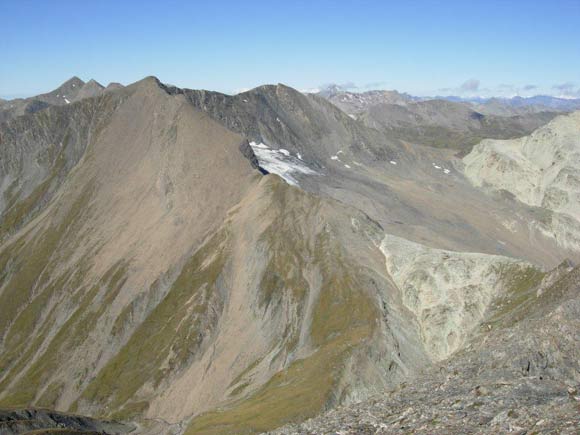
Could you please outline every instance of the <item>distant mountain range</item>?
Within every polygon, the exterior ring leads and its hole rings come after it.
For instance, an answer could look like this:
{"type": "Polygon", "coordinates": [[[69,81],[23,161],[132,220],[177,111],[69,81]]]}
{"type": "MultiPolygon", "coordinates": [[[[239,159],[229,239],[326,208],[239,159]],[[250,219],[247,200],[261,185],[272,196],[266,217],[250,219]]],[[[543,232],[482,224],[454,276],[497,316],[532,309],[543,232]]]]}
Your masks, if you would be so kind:
{"type": "MultiPolygon", "coordinates": [[[[496,99],[472,101],[463,100],[459,97],[440,97],[430,98],[418,97],[396,91],[382,91],[378,90],[359,93],[345,91],[336,86],[331,86],[316,94],[329,101],[353,118],[368,126],[382,131],[391,137],[407,142],[447,148],[468,149],[484,138],[507,139],[527,134],[565,110],[554,102],[550,106],[530,103],[526,105],[521,101],[518,106],[496,99]]],[[[569,103],[566,108],[572,107],[574,101],[564,100],[569,103]]]]}
{"type": "Polygon", "coordinates": [[[500,102],[504,104],[516,107],[522,107],[538,105],[548,107],[555,109],[570,111],[580,108],[580,98],[565,98],[546,95],[537,95],[526,97],[519,96],[509,97],[471,97],[445,96],[425,97],[425,99],[443,99],[451,101],[474,103],[475,104],[484,104],[492,102],[500,102]]]}
{"type": "Polygon", "coordinates": [[[357,107],[366,107],[376,104],[403,104],[415,101],[443,100],[460,103],[465,103],[477,108],[487,108],[491,110],[502,107],[516,110],[523,109],[537,111],[553,111],[568,112],[580,109],[580,98],[565,98],[546,95],[539,95],[527,97],[516,96],[512,97],[464,97],[453,95],[442,95],[421,97],[393,90],[373,90],[362,92],[347,91],[337,85],[331,85],[318,92],[319,95],[334,102],[340,108],[342,104],[346,107],[353,103],[357,107]]]}
{"type": "Polygon", "coordinates": [[[436,97],[433,99],[442,99],[450,101],[466,103],[483,113],[502,115],[518,114],[545,111],[570,112],[580,109],[580,98],[574,99],[563,98],[546,95],[538,95],[536,96],[527,97],[515,96],[510,98],[502,97],[496,97],[484,98],[480,97],[466,98],[454,96],[436,97]]]}

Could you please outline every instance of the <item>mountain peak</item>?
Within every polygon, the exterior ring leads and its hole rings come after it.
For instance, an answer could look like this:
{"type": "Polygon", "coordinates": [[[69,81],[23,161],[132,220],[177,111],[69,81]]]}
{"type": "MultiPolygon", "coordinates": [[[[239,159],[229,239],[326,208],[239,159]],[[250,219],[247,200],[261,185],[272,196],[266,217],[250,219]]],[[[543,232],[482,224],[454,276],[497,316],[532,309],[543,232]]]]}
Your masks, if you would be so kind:
{"type": "MultiPolygon", "coordinates": [[[[77,92],[75,96],[75,101],[77,101],[84,98],[88,98],[96,96],[103,92],[104,88],[102,85],[95,80],[91,79],[82,86],[77,92]]],[[[77,89],[77,87],[74,88],[77,89]]]]}
{"type": "Polygon", "coordinates": [[[95,87],[104,88],[104,86],[95,80],[94,79],[90,79],[89,81],[85,83],[85,86],[91,86],[95,87]]]}
{"type": "Polygon", "coordinates": [[[135,83],[145,83],[159,85],[163,84],[161,82],[156,76],[150,75],[151,76],[147,76],[141,80],[135,83]]]}
{"type": "Polygon", "coordinates": [[[82,87],[86,83],[78,77],[77,76],[73,76],[58,87],[58,89],[72,87],[82,87]]]}
{"type": "Polygon", "coordinates": [[[163,84],[157,77],[153,76],[148,76],[144,78],[129,85],[128,88],[145,89],[163,88],[163,84]]]}

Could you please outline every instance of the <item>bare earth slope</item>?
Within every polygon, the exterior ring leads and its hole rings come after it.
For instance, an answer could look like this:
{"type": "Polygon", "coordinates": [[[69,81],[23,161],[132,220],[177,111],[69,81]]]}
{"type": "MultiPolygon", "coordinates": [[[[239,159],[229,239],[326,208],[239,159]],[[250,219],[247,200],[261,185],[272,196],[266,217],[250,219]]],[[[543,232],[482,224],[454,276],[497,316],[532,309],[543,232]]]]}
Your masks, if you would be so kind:
{"type": "MultiPolygon", "coordinates": [[[[254,433],[298,423],[341,405],[352,405],[441,365],[465,369],[465,382],[475,382],[474,367],[487,367],[487,351],[503,365],[512,363],[518,345],[512,335],[522,324],[522,354],[529,354],[525,343],[538,343],[533,327],[543,328],[542,336],[557,335],[560,319],[569,329],[558,339],[553,376],[571,383],[576,375],[561,362],[576,357],[573,282],[578,273],[561,269],[547,276],[544,272],[568,257],[580,259],[580,245],[564,235],[574,231],[573,199],[579,190],[574,183],[565,184],[568,201],[534,203],[474,183],[469,158],[462,162],[450,151],[408,144],[356,121],[319,96],[305,95],[285,86],[264,86],[236,96],[167,87],[151,76],[130,86],[90,94],[76,101],[11,118],[0,125],[0,407],[47,407],[58,411],[131,422],[139,434],[203,434],[254,433]],[[557,227],[546,216],[571,216],[557,227]],[[497,356],[504,341],[511,352],[497,356]],[[541,315],[552,320],[540,325],[541,315]]],[[[573,138],[578,126],[556,119],[550,126],[557,132],[537,140],[560,155],[558,137],[573,138]]],[[[419,392],[433,387],[440,375],[411,385],[419,392]]],[[[557,168],[575,168],[567,156],[557,168]]]]}
{"type": "MultiPolygon", "coordinates": [[[[178,98],[168,96],[154,79],[147,79],[124,90],[106,125],[92,135],[82,158],[51,200],[37,216],[5,240],[1,248],[2,284],[0,295],[2,310],[0,331],[2,342],[0,403],[12,405],[42,405],[67,410],[90,381],[119,349],[136,327],[163,297],[180,265],[225,218],[227,210],[240,200],[244,191],[257,180],[257,173],[239,151],[243,139],[219,126],[178,98]],[[112,332],[118,316],[129,321],[127,326],[112,332]]],[[[117,329],[125,324],[120,319],[117,329]]]]}

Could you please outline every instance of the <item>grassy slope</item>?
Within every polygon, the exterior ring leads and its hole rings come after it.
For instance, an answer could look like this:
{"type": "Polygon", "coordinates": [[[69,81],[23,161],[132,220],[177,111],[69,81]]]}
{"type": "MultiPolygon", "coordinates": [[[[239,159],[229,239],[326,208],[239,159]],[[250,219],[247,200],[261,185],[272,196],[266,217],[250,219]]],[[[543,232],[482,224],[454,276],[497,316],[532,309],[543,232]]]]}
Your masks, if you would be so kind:
{"type": "MultiPolygon", "coordinates": [[[[322,273],[322,286],[314,310],[309,337],[316,350],[307,358],[296,360],[285,369],[279,372],[255,393],[222,409],[195,417],[186,434],[253,433],[272,429],[290,421],[300,421],[315,415],[328,407],[339,393],[336,388],[342,375],[345,363],[355,348],[365,345],[365,341],[370,339],[378,324],[379,310],[371,298],[357,283],[363,280],[357,275],[357,269],[342,255],[342,248],[325,232],[316,238],[312,261],[322,273]]],[[[268,281],[263,281],[260,291],[270,299],[276,297],[272,292],[299,292],[301,288],[299,280],[284,280],[286,285],[271,287],[268,281]]],[[[295,262],[291,252],[296,246],[290,241],[285,251],[276,252],[277,272],[287,270],[295,262]]]]}

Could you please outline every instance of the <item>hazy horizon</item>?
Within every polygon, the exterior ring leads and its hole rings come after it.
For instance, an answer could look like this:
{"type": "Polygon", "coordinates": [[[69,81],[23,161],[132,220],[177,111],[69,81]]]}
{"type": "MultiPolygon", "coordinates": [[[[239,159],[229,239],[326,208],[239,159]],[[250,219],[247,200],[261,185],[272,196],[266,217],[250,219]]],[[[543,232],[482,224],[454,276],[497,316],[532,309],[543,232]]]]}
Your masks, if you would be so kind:
{"type": "MultiPolygon", "coordinates": [[[[373,88],[369,87],[360,87],[347,84],[331,83],[323,84],[314,88],[301,89],[290,85],[286,83],[280,83],[294,88],[305,93],[315,93],[327,90],[334,86],[341,91],[356,93],[362,93],[372,91],[394,91],[416,97],[431,98],[443,97],[450,98],[455,97],[469,100],[499,98],[511,98],[518,97],[527,98],[548,96],[563,99],[580,99],[580,95],[567,95],[560,92],[547,92],[543,93],[539,92],[517,92],[509,94],[501,93],[495,94],[465,95],[460,92],[450,93],[441,88],[437,94],[428,94],[420,95],[400,89],[391,89],[378,86],[373,88]]],[[[73,75],[56,84],[52,87],[32,94],[16,94],[0,95],[0,98],[8,100],[32,97],[41,94],[50,92],[60,86],[73,77],[77,77],[86,82],[92,79],[104,86],[114,82],[102,82],[92,77],[78,77],[78,75],[73,75]]],[[[212,91],[218,91],[227,94],[232,95],[248,91],[254,88],[243,88],[235,90],[227,91],[211,89],[205,89],[212,91]]],[[[149,76],[155,76],[163,83],[167,85],[174,85],[163,80],[163,78],[152,74],[128,83],[120,83],[125,86],[139,81],[149,76]]],[[[263,83],[257,86],[268,85],[275,85],[279,83],[263,83]]],[[[196,89],[202,89],[189,86],[184,86],[181,88],[196,89]]]]}

